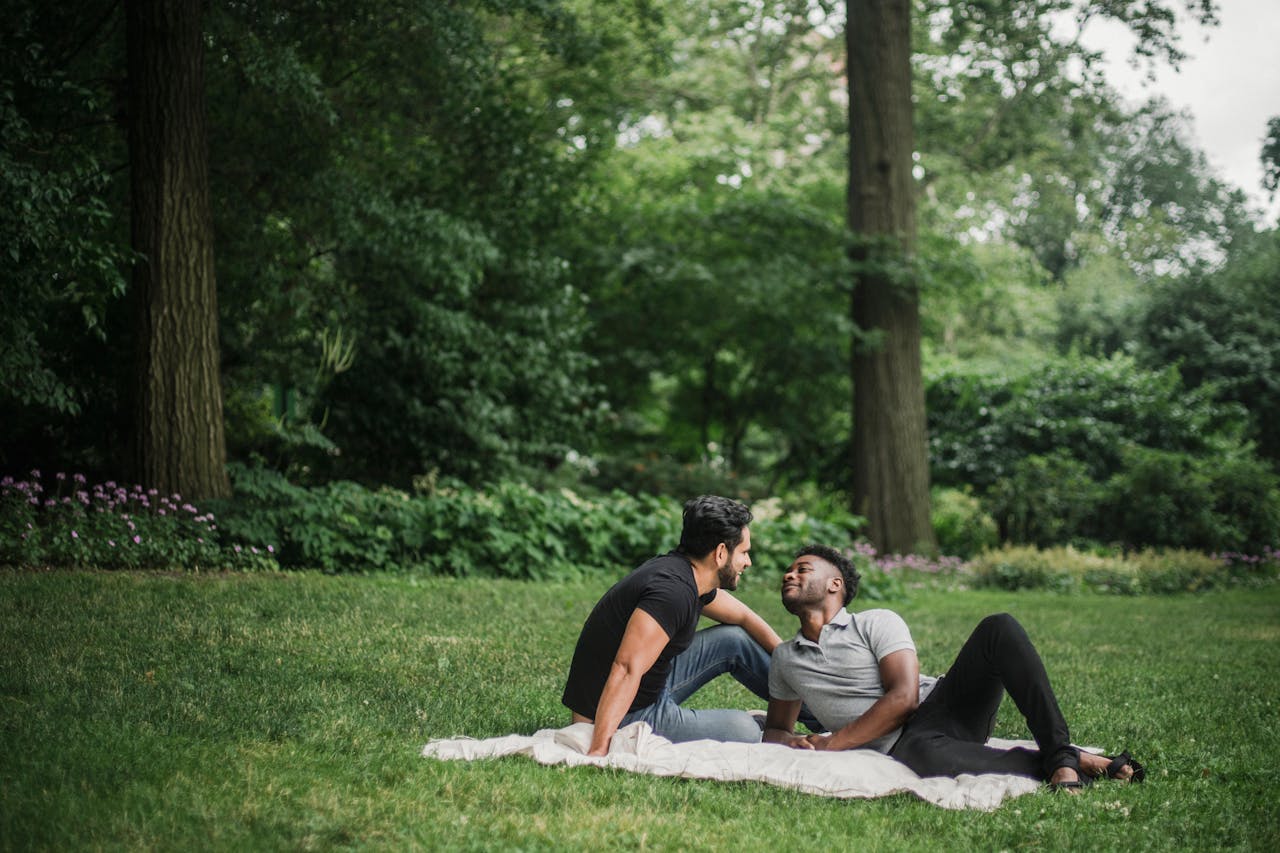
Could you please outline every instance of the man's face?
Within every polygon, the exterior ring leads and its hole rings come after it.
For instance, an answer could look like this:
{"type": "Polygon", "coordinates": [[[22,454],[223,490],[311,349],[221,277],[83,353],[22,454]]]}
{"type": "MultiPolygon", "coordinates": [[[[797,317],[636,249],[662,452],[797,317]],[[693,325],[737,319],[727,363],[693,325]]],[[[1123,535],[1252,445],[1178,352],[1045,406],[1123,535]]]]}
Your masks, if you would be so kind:
{"type": "Polygon", "coordinates": [[[719,567],[718,576],[720,589],[735,590],[738,586],[740,576],[751,564],[750,554],[751,542],[749,528],[744,527],[742,531],[742,539],[736,548],[727,555],[723,564],[719,567]]]}
{"type": "Polygon", "coordinates": [[[843,580],[837,568],[827,561],[814,555],[800,555],[787,570],[782,579],[781,594],[783,604],[788,611],[794,614],[822,602],[834,591],[838,591],[843,580]]]}

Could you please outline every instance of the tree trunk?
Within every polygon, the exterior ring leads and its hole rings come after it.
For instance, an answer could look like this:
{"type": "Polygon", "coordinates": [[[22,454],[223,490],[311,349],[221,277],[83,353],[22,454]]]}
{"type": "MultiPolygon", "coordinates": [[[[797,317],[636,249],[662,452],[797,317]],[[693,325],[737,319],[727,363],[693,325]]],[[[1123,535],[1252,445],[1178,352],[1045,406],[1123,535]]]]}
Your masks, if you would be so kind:
{"type": "Polygon", "coordinates": [[[209,189],[201,8],[200,0],[126,0],[129,92],[128,124],[131,175],[133,247],[144,256],[135,269],[132,282],[137,309],[138,339],[134,402],[134,473],[141,484],[191,499],[229,496],[219,365],[218,324],[209,189]]]}
{"type": "Polygon", "coordinates": [[[852,305],[853,321],[862,336],[852,347],[854,510],[869,520],[868,536],[881,552],[932,552],[936,546],[930,520],[928,454],[920,348],[918,291],[909,266],[916,240],[910,52],[910,3],[906,0],[848,0],[846,33],[848,64],[850,145],[849,151],[848,224],[855,237],[854,261],[859,263],[852,305]]]}

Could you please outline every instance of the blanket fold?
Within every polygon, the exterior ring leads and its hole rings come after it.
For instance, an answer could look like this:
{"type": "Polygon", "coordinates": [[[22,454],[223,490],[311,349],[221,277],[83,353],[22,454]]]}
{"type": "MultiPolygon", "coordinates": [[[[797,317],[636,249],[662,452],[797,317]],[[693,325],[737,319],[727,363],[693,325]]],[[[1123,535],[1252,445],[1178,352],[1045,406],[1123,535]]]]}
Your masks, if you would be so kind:
{"type": "MultiPolygon", "coordinates": [[[[1041,782],[1024,776],[992,774],[921,778],[904,765],[878,752],[863,749],[834,753],[795,750],[776,744],[725,743],[706,740],[675,744],[655,734],[646,723],[638,722],[617,730],[607,756],[587,757],[593,726],[582,722],[559,729],[543,729],[532,735],[510,735],[482,740],[459,738],[431,740],[422,750],[422,756],[444,760],[476,760],[512,755],[526,756],[544,765],[596,766],[647,774],[724,781],[755,781],[824,796],[843,798],[873,798],[907,791],[926,801],[948,809],[994,810],[1007,798],[1038,791],[1041,782]]],[[[995,747],[1036,746],[1032,742],[994,739],[988,743],[995,747]]]]}

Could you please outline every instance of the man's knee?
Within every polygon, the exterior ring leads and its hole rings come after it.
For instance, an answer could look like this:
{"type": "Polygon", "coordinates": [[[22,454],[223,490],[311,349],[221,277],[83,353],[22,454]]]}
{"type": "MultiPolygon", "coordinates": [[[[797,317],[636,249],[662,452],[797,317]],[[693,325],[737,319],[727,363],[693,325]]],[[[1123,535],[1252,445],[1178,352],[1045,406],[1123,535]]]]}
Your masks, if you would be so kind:
{"type": "Polygon", "coordinates": [[[758,646],[748,633],[741,626],[733,625],[715,625],[696,632],[695,641],[708,642],[714,642],[716,649],[729,656],[742,656],[751,654],[758,646]]]}
{"type": "Polygon", "coordinates": [[[1018,620],[1007,612],[989,615],[981,621],[975,633],[1001,644],[1006,643],[1024,644],[1030,642],[1029,636],[1018,620]]]}
{"type": "Polygon", "coordinates": [[[979,628],[989,631],[999,632],[1001,633],[1010,631],[1019,632],[1023,631],[1022,627],[1015,617],[1006,612],[986,616],[979,624],[979,628]]]}
{"type": "Polygon", "coordinates": [[[727,713],[722,732],[724,741],[753,743],[760,742],[762,738],[762,728],[755,718],[747,712],[736,711],[727,713]]]}

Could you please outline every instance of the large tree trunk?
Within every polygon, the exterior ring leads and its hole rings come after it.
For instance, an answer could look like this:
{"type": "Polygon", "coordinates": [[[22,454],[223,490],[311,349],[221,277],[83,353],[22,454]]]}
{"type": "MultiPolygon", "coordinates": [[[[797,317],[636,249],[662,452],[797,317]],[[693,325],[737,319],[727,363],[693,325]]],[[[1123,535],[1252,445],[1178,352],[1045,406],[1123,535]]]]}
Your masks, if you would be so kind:
{"type": "Polygon", "coordinates": [[[854,323],[865,337],[854,341],[852,361],[854,433],[853,438],[854,510],[869,520],[868,537],[881,551],[903,553],[935,550],[931,524],[926,425],[920,351],[920,329],[917,288],[904,263],[914,252],[916,236],[910,53],[910,4],[908,0],[848,0],[846,33],[848,61],[850,146],[849,152],[848,223],[855,236],[855,261],[859,262],[852,307],[854,323]]]}
{"type": "Polygon", "coordinates": [[[216,294],[209,189],[201,8],[199,0],[126,0],[129,93],[129,145],[131,174],[133,247],[144,256],[134,270],[133,287],[139,321],[134,403],[134,474],[142,484],[192,499],[229,496],[220,381],[216,294]]]}

